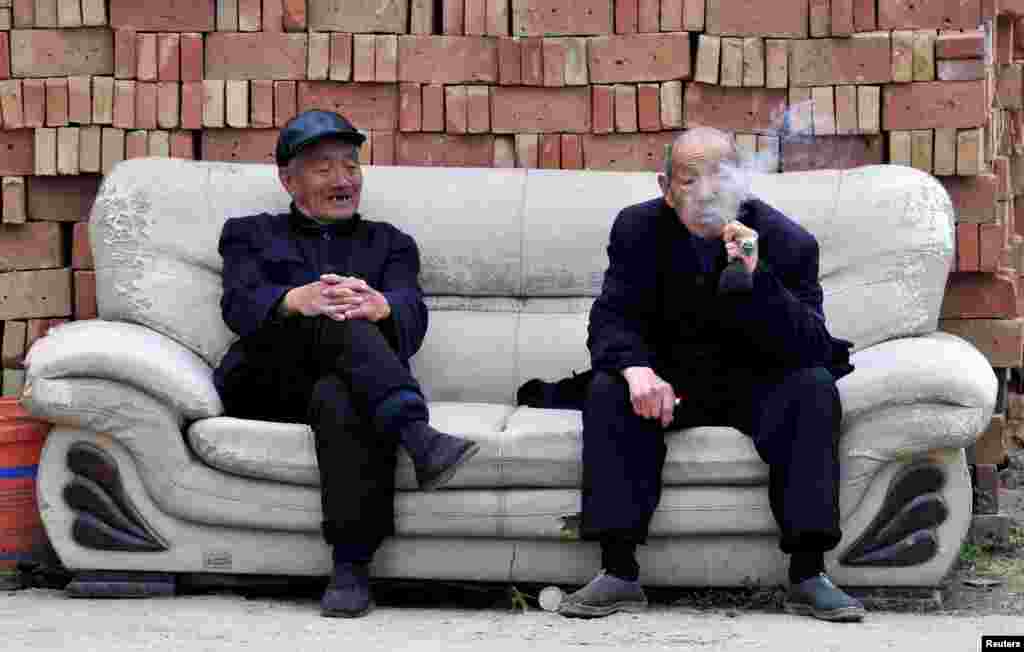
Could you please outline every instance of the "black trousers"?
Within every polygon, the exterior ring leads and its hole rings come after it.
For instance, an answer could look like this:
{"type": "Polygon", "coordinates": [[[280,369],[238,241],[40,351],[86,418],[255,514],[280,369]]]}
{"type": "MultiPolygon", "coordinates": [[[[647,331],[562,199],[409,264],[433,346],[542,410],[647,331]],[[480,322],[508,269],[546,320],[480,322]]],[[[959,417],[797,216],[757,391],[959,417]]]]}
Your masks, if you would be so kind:
{"type": "MultiPolygon", "coordinates": [[[[839,464],[836,450],[842,410],[834,379],[825,368],[813,368],[751,379],[733,386],[728,396],[689,397],[676,407],[672,429],[716,424],[732,426],[751,436],[759,455],[770,467],[769,492],[771,509],[781,531],[780,545],[784,553],[828,551],[840,541],[838,498],[839,464]]],[[[660,499],[662,470],[666,453],[664,430],[658,421],[645,419],[633,413],[627,382],[618,374],[598,372],[592,381],[583,413],[583,516],[581,534],[584,539],[645,543],[649,524],[660,499]]]]}
{"type": "Polygon", "coordinates": [[[323,515],[322,532],[327,542],[346,551],[341,555],[355,561],[369,558],[383,539],[394,534],[394,484],[399,433],[374,426],[376,406],[396,392],[404,390],[422,394],[419,386],[376,325],[365,320],[337,321],[324,317],[294,317],[267,327],[247,343],[246,360],[225,377],[222,397],[227,415],[242,418],[307,423],[313,428],[320,474],[323,515]]]}

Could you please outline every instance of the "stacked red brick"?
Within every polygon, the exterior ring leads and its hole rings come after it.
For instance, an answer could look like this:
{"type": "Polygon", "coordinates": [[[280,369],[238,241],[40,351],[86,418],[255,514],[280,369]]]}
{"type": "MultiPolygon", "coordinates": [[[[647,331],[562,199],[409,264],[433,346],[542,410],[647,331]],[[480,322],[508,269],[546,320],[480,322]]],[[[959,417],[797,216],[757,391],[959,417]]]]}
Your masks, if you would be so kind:
{"type": "MultiPolygon", "coordinates": [[[[503,0],[0,0],[0,174],[3,178],[3,226],[0,232],[0,320],[4,321],[3,367],[16,371],[21,351],[52,320],[95,315],[94,281],[83,224],[102,174],[123,159],[149,155],[236,161],[271,161],[277,128],[300,110],[316,107],[341,110],[369,135],[362,160],[372,164],[433,165],[650,170],[660,166],[664,145],[686,127],[704,123],[734,132],[742,148],[767,152],[782,171],[886,162],[910,164],[939,176],[953,195],[958,215],[957,267],[943,309],[943,328],[968,336],[999,367],[1020,367],[1022,339],[1017,297],[1023,250],[1015,223],[1017,189],[1024,192],[1022,73],[1016,44],[1014,2],[1002,0],[998,17],[993,0],[503,0]],[[779,139],[779,120],[789,108],[791,125],[814,139],[779,139]],[[991,47],[985,48],[984,25],[991,26],[991,47]]],[[[10,372],[4,392],[17,388],[17,371],[10,372]]]]}

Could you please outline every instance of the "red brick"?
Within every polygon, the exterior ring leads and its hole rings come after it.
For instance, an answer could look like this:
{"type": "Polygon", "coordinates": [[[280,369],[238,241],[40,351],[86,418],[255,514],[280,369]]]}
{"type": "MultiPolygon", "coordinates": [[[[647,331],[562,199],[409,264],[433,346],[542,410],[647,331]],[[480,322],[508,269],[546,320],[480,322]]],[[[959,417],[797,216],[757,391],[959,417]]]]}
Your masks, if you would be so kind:
{"type": "Polygon", "coordinates": [[[12,4],[12,23],[14,28],[32,28],[35,24],[35,0],[13,0],[12,4]]]}
{"type": "Polygon", "coordinates": [[[358,82],[370,82],[374,81],[375,75],[375,53],[376,41],[373,35],[356,34],[352,36],[353,42],[352,71],[352,80],[358,82]]]}
{"type": "Polygon", "coordinates": [[[944,82],[940,81],[892,85],[883,88],[883,130],[907,130],[946,127],[966,128],[984,125],[987,121],[985,81],[944,82]]]}
{"type": "Polygon", "coordinates": [[[93,259],[92,251],[89,239],[88,222],[77,222],[72,227],[72,268],[76,270],[83,269],[93,269],[95,265],[93,259]]]}
{"type": "Polygon", "coordinates": [[[51,77],[77,75],[111,75],[114,70],[114,53],[113,36],[110,30],[98,28],[43,30],[16,30],[11,32],[11,73],[17,77],[51,77]]]}
{"type": "Polygon", "coordinates": [[[468,115],[467,126],[469,133],[485,133],[490,131],[490,107],[489,88],[486,86],[471,86],[467,88],[468,115]]]}
{"type": "Polygon", "coordinates": [[[399,81],[409,82],[453,84],[464,83],[496,83],[498,79],[498,51],[496,39],[483,37],[453,36],[431,36],[414,35],[399,37],[399,81]]]}
{"type": "Polygon", "coordinates": [[[300,82],[298,107],[302,111],[313,109],[325,109],[342,113],[360,129],[390,131],[398,130],[399,97],[398,86],[394,84],[351,84],[342,86],[328,82],[300,82]]]}
{"type": "Polygon", "coordinates": [[[181,111],[180,120],[182,128],[187,129],[202,129],[202,122],[204,98],[204,90],[202,82],[187,82],[182,85],[181,111]]]}
{"type": "Polygon", "coordinates": [[[310,32],[347,32],[395,34],[405,32],[409,17],[409,0],[311,0],[307,5],[307,21],[310,32]]]}
{"type": "Polygon", "coordinates": [[[351,79],[353,62],[353,39],[351,34],[345,34],[335,33],[331,35],[329,77],[331,80],[342,81],[347,81],[351,79]]]}
{"type": "Polygon", "coordinates": [[[465,34],[465,0],[442,0],[442,33],[448,35],[461,35],[465,34]]]}
{"type": "Polygon", "coordinates": [[[135,79],[137,66],[136,64],[137,35],[133,30],[114,30],[115,65],[113,75],[119,79],[135,79]]]}
{"type": "Polygon", "coordinates": [[[1020,317],[1017,293],[1017,280],[998,272],[996,274],[982,273],[955,273],[950,275],[940,313],[941,318],[1006,319],[1020,317]]]}
{"type": "Polygon", "coordinates": [[[877,13],[876,0],[854,0],[854,27],[857,32],[869,32],[877,29],[877,13]]]}
{"type": "Polygon", "coordinates": [[[422,86],[422,99],[423,103],[422,124],[422,130],[426,132],[439,132],[444,130],[444,86],[431,84],[422,86]]]}
{"type": "Polygon", "coordinates": [[[980,224],[979,227],[980,271],[994,272],[998,269],[999,259],[1006,241],[1004,233],[1004,225],[998,224],[980,224]]]}
{"type": "Polygon", "coordinates": [[[93,319],[97,317],[96,279],[94,271],[75,271],[74,276],[74,310],[73,315],[75,320],[93,319]]]}
{"type": "Polygon", "coordinates": [[[518,85],[522,83],[522,50],[518,39],[506,37],[498,39],[499,77],[499,83],[503,85],[518,85]]]}
{"type": "Polygon", "coordinates": [[[582,136],[573,134],[566,134],[561,136],[561,163],[562,169],[572,170],[583,169],[582,136]]]}
{"type": "Polygon", "coordinates": [[[34,220],[77,222],[85,222],[88,218],[102,178],[98,175],[78,175],[76,176],[34,176],[27,179],[27,198],[29,217],[34,220]]]}
{"type": "Polygon", "coordinates": [[[497,133],[550,133],[555,132],[584,133],[590,131],[591,92],[587,87],[543,88],[521,87],[499,87],[492,88],[492,130],[497,133]]]}
{"type": "Polygon", "coordinates": [[[296,80],[305,78],[307,69],[306,54],[306,36],[302,34],[270,33],[263,32],[251,33],[238,33],[218,32],[209,35],[206,40],[206,62],[205,79],[255,79],[296,80]]]}
{"type": "Polygon", "coordinates": [[[488,0],[465,0],[464,31],[465,35],[474,35],[481,36],[486,34],[486,5],[488,0]]]}
{"type": "Polygon", "coordinates": [[[177,34],[160,34],[158,37],[158,79],[164,81],[178,81],[181,77],[181,55],[180,51],[181,35],[177,34]]]}
{"type": "Polygon", "coordinates": [[[199,34],[181,34],[180,39],[180,77],[183,82],[201,81],[203,77],[203,37],[199,34]]]}
{"type": "Polygon", "coordinates": [[[40,222],[29,222],[18,226],[4,225],[0,231],[0,272],[63,267],[65,263],[63,235],[59,224],[40,222]]]}
{"type": "Polygon", "coordinates": [[[467,132],[468,106],[466,90],[466,86],[449,86],[445,88],[445,129],[446,133],[462,134],[467,132]]]}
{"type": "Polygon", "coordinates": [[[612,3],[608,0],[576,0],[570,3],[563,0],[512,0],[513,8],[513,34],[521,36],[587,35],[609,34],[613,32],[612,3]]]}
{"type": "Polygon", "coordinates": [[[1021,108],[1024,104],[1024,65],[1020,64],[997,66],[997,86],[996,91],[999,105],[1004,108],[1021,108]]]}
{"type": "Polygon", "coordinates": [[[621,36],[604,36],[590,39],[588,50],[590,78],[593,83],[606,83],[689,79],[692,75],[689,34],[685,33],[665,33],[661,34],[641,34],[621,36]]]}
{"type": "Polygon", "coordinates": [[[879,0],[879,28],[883,30],[900,29],[976,29],[981,23],[981,11],[980,0],[931,0],[923,1],[891,0],[879,0]]]}
{"type": "Polygon", "coordinates": [[[674,32],[683,30],[684,0],[661,0],[660,17],[659,26],[661,31],[674,32]]]}
{"type": "Polygon", "coordinates": [[[284,5],[283,26],[286,31],[305,31],[307,27],[307,17],[306,0],[284,0],[284,5]]]}
{"type": "Polygon", "coordinates": [[[0,109],[3,115],[3,124],[5,129],[19,129],[24,126],[23,92],[21,79],[0,81],[0,109]]]}
{"type": "Polygon", "coordinates": [[[375,38],[375,66],[374,77],[375,81],[383,83],[392,83],[397,81],[397,38],[393,35],[377,35],[375,38]]]}
{"type": "Polygon", "coordinates": [[[1011,176],[1010,161],[1008,157],[1004,156],[994,156],[991,161],[992,171],[997,179],[997,198],[1001,200],[1007,200],[1011,198],[1011,187],[1012,181],[1011,176]]]}
{"type": "Polygon", "coordinates": [[[561,161],[560,157],[561,151],[561,137],[556,134],[541,134],[540,139],[539,167],[542,169],[560,169],[561,165],[561,161]]]}
{"type": "Polygon", "coordinates": [[[46,108],[46,122],[47,126],[66,126],[68,122],[68,86],[67,79],[59,78],[45,80],[46,108]]]}
{"type": "Polygon", "coordinates": [[[110,0],[110,23],[112,27],[132,29],[139,31],[168,32],[206,32],[215,30],[215,3],[208,0],[161,0],[158,11],[153,5],[137,0],[110,0]]]}
{"type": "Polygon", "coordinates": [[[0,32],[0,79],[9,79],[11,74],[10,63],[10,51],[9,34],[6,32],[0,32]]]}
{"type": "Polygon", "coordinates": [[[659,31],[659,0],[638,0],[638,7],[637,31],[641,33],[653,33],[659,31]]]}
{"type": "Polygon", "coordinates": [[[535,169],[539,168],[539,146],[540,140],[538,134],[517,134],[515,137],[515,152],[516,158],[515,167],[535,169]]]}
{"type": "MultiPolygon", "coordinates": [[[[508,36],[510,33],[510,17],[511,9],[509,0],[485,0],[486,6],[486,14],[487,34],[493,36],[508,36]]],[[[510,144],[514,141],[510,139],[503,139],[501,147],[496,145],[496,151],[505,144],[510,144]]],[[[496,153],[496,157],[500,158],[501,153],[496,153]]]]}
{"type": "MultiPolygon", "coordinates": [[[[299,112],[299,100],[296,82],[288,81],[274,81],[275,106],[274,111],[274,124],[278,127],[282,127],[299,112]]],[[[300,109],[313,108],[330,108],[326,106],[311,106],[300,109]]],[[[345,112],[333,107],[332,110],[343,113],[345,112]]],[[[319,82],[325,84],[330,82],[319,82]]]]}
{"type": "Polygon", "coordinates": [[[792,42],[789,68],[791,86],[813,86],[886,83],[892,80],[890,41],[888,35],[875,33],[868,35],[857,35],[852,38],[796,40],[792,42]]]}
{"type": "Polygon", "coordinates": [[[522,61],[521,68],[523,85],[532,86],[542,86],[544,82],[543,49],[543,40],[539,38],[528,38],[522,40],[521,44],[522,56],[522,61]]]}
{"type": "Polygon", "coordinates": [[[371,133],[372,143],[372,157],[373,165],[394,165],[395,160],[396,140],[395,132],[389,131],[375,131],[371,133]]]}
{"type": "Polygon", "coordinates": [[[936,59],[980,59],[984,57],[984,34],[979,28],[963,32],[950,32],[939,34],[936,43],[936,59]]]}
{"type": "Polygon", "coordinates": [[[562,39],[544,39],[542,46],[543,85],[551,87],[565,86],[565,70],[567,59],[567,51],[562,39]]]}
{"type": "Polygon", "coordinates": [[[637,131],[637,107],[636,86],[623,84],[614,86],[615,114],[615,130],[618,132],[633,132],[637,131]]]}
{"type": "Polygon", "coordinates": [[[687,88],[684,99],[685,111],[685,123],[689,126],[700,125],[716,127],[728,131],[752,133],[774,133],[773,116],[780,115],[786,106],[787,93],[785,89],[743,88],[727,88],[692,82],[687,88]]]}
{"type": "Polygon", "coordinates": [[[638,0],[615,0],[614,4],[615,20],[615,33],[620,34],[632,34],[638,32],[638,0]]]}
{"type": "Polygon", "coordinates": [[[866,136],[816,136],[813,140],[805,142],[796,141],[783,143],[782,148],[782,168],[784,172],[823,169],[845,169],[868,165],[879,164],[885,162],[885,149],[883,136],[864,135],[866,136]]]}
{"type": "Polygon", "coordinates": [[[967,272],[980,270],[979,224],[957,224],[956,230],[957,270],[967,272]]]}
{"type": "Polygon", "coordinates": [[[854,13],[853,0],[831,0],[831,34],[838,36],[847,36],[854,33],[854,13]]]}
{"type": "Polygon", "coordinates": [[[45,125],[46,100],[45,97],[45,81],[41,79],[27,79],[23,81],[23,98],[24,102],[23,106],[24,110],[23,117],[24,126],[29,127],[41,127],[45,125]]]}
{"type": "Polygon", "coordinates": [[[996,218],[996,199],[999,183],[998,178],[992,174],[983,174],[969,177],[939,177],[940,181],[946,189],[954,206],[958,223],[971,222],[994,222],[996,218]]]}
{"type": "Polygon", "coordinates": [[[1011,62],[1013,55],[1014,44],[1013,29],[1014,21],[1009,15],[1001,15],[996,18],[993,37],[994,55],[994,62],[997,66],[1007,64],[1011,62]]]}
{"type": "Polygon", "coordinates": [[[274,129],[207,129],[202,132],[202,160],[259,163],[274,163],[274,153],[278,132],[274,129]]]}
{"type": "Polygon", "coordinates": [[[614,118],[615,100],[613,87],[607,86],[596,85],[592,87],[592,109],[593,133],[610,133],[614,131],[614,118]]]}
{"type": "Polygon", "coordinates": [[[411,83],[402,83],[400,86],[400,96],[399,127],[401,131],[420,131],[422,123],[422,98],[419,84],[411,83]]]}
{"type": "Polygon", "coordinates": [[[137,82],[135,92],[135,119],[134,124],[136,129],[157,129],[158,96],[156,83],[148,82],[137,82]]]}
{"type": "Polygon", "coordinates": [[[415,133],[403,133],[398,135],[398,143],[396,161],[398,165],[468,167],[490,167],[493,161],[494,145],[494,135],[458,135],[415,133]]]}
{"type": "Polygon", "coordinates": [[[153,81],[157,80],[158,74],[158,58],[157,35],[150,33],[137,34],[136,57],[136,78],[145,81],[153,81]]]}
{"type": "Polygon", "coordinates": [[[263,0],[262,7],[262,31],[267,32],[281,32],[283,29],[283,0],[263,0]]]}
{"type": "Polygon", "coordinates": [[[251,109],[250,123],[253,128],[268,128],[274,126],[274,89],[273,82],[269,80],[253,80],[250,85],[251,89],[251,109]]]}
{"type": "Polygon", "coordinates": [[[713,35],[804,38],[808,35],[809,13],[809,3],[805,0],[777,0],[769,3],[764,0],[708,0],[706,18],[706,32],[713,35]]]}
{"type": "Polygon", "coordinates": [[[638,106],[638,126],[641,131],[658,131],[662,128],[661,121],[660,96],[660,86],[655,84],[641,84],[638,88],[637,102],[638,106]]]}
{"type": "Polygon", "coordinates": [[[955,60],[939,60],[937,63],[937,78],[942,81],[960,81],[981,80],[985,79],[985,69],[984,60],[980,59],[957,59],[955,60]]]}
{"type": "Polygon", "coordinates": [[[8,273],[0,277],[0,320],[47,317],[71,314],[71,271],[67,269],[51,269],[8,273]]]}
{"type": "Polygon", "coordinates": [[[673,142],[679,132],[659,132],[648,134],[631,134],[587,135],[583,136],[583,150],[586,169],[597,170],[632,171],[656,171],[662,169],[665,147],[673,142]]]}
{"type": "Polygon", "coordinates": [[[136,92],[135,87],[137,82],[129,80],[116,80],[115,88],[113,126],[124,129],[130,129],[134,128],[135,120],[135,96],[136,92]]]}
{"type": "Polygon", "coordinates": [[[73,123],[80,124],[88,124],[92,122],[91,114],[92,110],[91,83],[91,78],[86,76],[68,78],[68,120],[73,123]]]}
{"type": "Polygon", "coordinates": [[[194,159],[194,144],[193,133],[190,131],[176,131],[171,134],[170,149],[172,157],[183,159],[194,159]]]}

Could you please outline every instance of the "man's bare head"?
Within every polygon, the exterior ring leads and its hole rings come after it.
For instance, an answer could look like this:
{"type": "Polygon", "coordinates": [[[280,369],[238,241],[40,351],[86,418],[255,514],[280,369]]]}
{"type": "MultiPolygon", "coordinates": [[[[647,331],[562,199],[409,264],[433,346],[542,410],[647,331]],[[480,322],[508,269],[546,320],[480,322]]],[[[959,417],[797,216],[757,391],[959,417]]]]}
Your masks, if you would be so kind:
{"type": "Polygon", "coordinates": [[[680,220],[692,234],[704,238],[719,238],[725,224],[735,218],[740,204],[747,195],[746,179],[734,139],[728,133],[709,127],[695,127],[680,135],[667,150],[664,173],[657,177],[667,204],[674,209],[680,220]]]}

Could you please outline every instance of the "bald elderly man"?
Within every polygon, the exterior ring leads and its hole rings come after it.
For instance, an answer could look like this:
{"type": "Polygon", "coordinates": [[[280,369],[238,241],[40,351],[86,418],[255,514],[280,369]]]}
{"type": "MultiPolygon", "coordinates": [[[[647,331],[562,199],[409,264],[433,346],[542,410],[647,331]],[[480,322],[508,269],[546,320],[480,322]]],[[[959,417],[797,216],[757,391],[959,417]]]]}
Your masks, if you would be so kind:
{"type": "Polygon", "coordinates": [[[612,227],[602,292],[590,313],[588,344],[594,372],[583,411],[583,459],[582,538],[600,542],[603,570],[591,582],[565,599],[558,610],[566,616],[593,617],[643,609],[648,602],[639,581],[635,546],[645,543],[651,518],[660,499],[666,430],[708,425],[731,425],[751,437],[760,456],[770,467],[769,492],[771,509],[781,531],[780,548],[790,556],[787,611],[835,621],[861,621],[864,606],[835,586],[824,572],[823,554],[840,542],[837,441],[842,412],[835,381],[851,371],[848,342],[831,337],[827,331],[818,276],[818,244],[810,233],[764,202],[748,194],[734,141],[729,135],[711,128],[694,128],[680,136],[671,149],[659,181],[663,196],[621,210],[612,227]],[[739,282],[720,288],[723,270],[734,260],[742,261],[739,282]]]}

